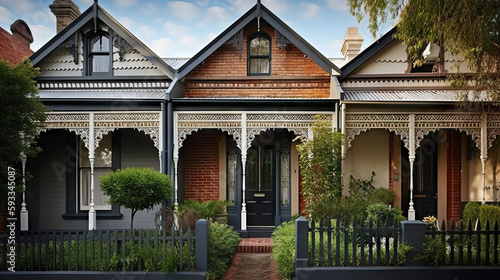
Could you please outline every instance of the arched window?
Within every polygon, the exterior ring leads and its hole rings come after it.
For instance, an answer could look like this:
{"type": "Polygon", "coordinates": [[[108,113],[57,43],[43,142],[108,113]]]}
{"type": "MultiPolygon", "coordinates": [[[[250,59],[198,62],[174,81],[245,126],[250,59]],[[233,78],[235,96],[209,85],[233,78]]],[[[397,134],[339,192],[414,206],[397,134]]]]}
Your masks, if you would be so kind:
{"type": "Polygon", "coordinates": [[[269,35],[264,33],[256,33],[251,35],[248,39],[248,75],[270,75],[271,61],[271,40],[269,35]]]}
{"type": "Polygon", "coordinates": [[[111,72],[112,66],[110,51],[111,47],[110,39],[110,34],[104,31],[100,31],[96,33],[92,32],[87,38],[87,62],[87,75],[92,76],[107,75],[111,72]]]}

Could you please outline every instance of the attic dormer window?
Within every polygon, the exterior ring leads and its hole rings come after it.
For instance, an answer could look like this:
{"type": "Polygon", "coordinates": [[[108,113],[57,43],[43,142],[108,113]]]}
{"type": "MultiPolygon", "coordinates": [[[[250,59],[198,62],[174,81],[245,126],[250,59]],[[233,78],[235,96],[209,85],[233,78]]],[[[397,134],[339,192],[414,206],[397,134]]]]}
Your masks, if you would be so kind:
{"type": "Polygon", "coordinates": [[[112,65],[111,54],[110,50],[112,47],[109,32],[99,31],[96,33],[92,32],[87,38],[88,49],[87,56],[87,71],[86,71],[89,76],[97,76],[108,75],[111,73],[112,65]]]}
{"type": "Polygon", "coordinates": [[[270,75],[271,55],[271,43],[270,36],[267,34],[258,32],[254,34],[249,37],[248,42],[248,75],[270,75]]]}

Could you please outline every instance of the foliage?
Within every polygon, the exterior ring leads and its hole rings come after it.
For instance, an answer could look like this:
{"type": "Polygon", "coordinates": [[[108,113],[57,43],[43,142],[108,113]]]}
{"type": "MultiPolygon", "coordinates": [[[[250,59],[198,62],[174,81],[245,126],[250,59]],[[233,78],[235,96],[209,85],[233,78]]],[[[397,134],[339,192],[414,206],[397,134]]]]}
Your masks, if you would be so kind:
{"type": "Polygon", "coordinates": [[[272,251],[272,258],[275,260],[277,268],[281,276],[285,279],[293,279],[295,275],[295,230],[296,228],[294,220],[287,222],[283,223],[277,227],[275,229],[272,235],[273,240],[272,251]]]}
{"type": "Polygon", "coordinates": [[[341,152],[342,134],[332,131],[332,125],[331,121],[322,121],[318,116],[312,128],[313,134],[313,140],[305,141],[296,147],[300,156],[299,163],[302,179],[301,181],[303,194],[307,205],[305,210],[314,216],[319,217],[326,213],[314,204],[318,201],[318,205],[325,205],[324,201],[331,201],[335,198],[340,198],[342,193],[341,152]]]}
{"type": "MultiPolygon", "coordinates": [[[[289,221],[278,226],[273,233],[272,237],[273,239],[272,256],[275,261],[279,272],[283,279],[295,279],[295,221],[289,221]]],[[[337,239],[335,234],[331,235],[332,256],[333,263],[331,265],[336,265],[335,259],[338,253],[340,265],[345,265],[346,252],[344,251],[347,247],[347,263],[351,266],[361,266],[361,251],[363,250],[366,256],[369,250],[368,242],[365,242],[365,246],[361,248],[359,240],[357,240],[356,247],[356,262],[354,262],[353,253],[352,228],[348,227],[342,227],[338,229],[340,234],[339,239],[341,243],[337,253],[337,239]],[[347,245],[344,243],[346,234],[349,235],[347,245]]],[[[320,233],[316,231],[314,240],[315,246],[315,255],[311,256],[312,246],[312,239],[309,233],[309,259],[315,266],[319,266],[320,237],[320,233]]],[[[406,254],[412,250],[412,247],[403,243],[399,243],[397,249],[397,260],[396,265],[403,265],[406,260],[406,254]]],[[[390,255],[389,263],[386,263],[385,254],[385,246],[381,245],[381,265],[392,265],[394,254],[394,243],[392,238],[390,238],[389,257],[390,255]]],[[[323,233],[323,242],[322,247],[326,256],[328,235],[325,230],[323,233]]],[[[371,248],[374,263],[377,263],[377,246],[371,248]]],[[[332,220],[332,232],[337,232],[335,220],[332,220]]],[[[325,256],[325,261],[323,265],[328,265],[325,256]]]]}
{"type": "Polygon", "coordinates": [[[225,206],[227,206],[227,202],[219,200],[214,200],[206,201],[202,202],[194,200],[187,200],[179,206],[179,211],[181,212],[185,210],[190,209],[198,213],[201,218],[207,219],[212,218],[216,215],[225,213],[225,206]]]}
{"type": "Polygon", "coordinates": [[[426,265],[431,265],[433,266],[442,265],[446,263],[447,252],[446,247],[446,243],[441,240],[441,239],[436,237],[426,236],[425,239],[422,251],[417,255],[415,259],[421,261],[426,265]]]}
{"type": "Polygon", "coordinates": [[[371,218],[375,220],[380,220],[380,221],[385,223],[387,221],[392,225],[396,219],[398,223],[406,219],[405,218],[402,214],[402,212],[399,208],[395,207],[389,208],[389,206],[385,204],[381,203],[376,203],[369,205],[367,208],[368,218],[371,218]]]}
{"type": "Polygon", "coordinates": [[[465,206],[463,212],[463,218],[466,224],[469,220],[472,224],[473,223],[479,219],[479,211],[480,203],[475,201],[469,201],[465,206]]]}
{"type": "Polygon", "coordinates": [[[209,247],[208,266],[207,279],[221,279],[228,267],[237,249],[237,247],[241,239],[236,231],[233,230],[233,227],[226,224],[221,224],[211,221],[209,224],[209,247]]]}
{"type": "Polygon", "coordinates": [[[100,177],[100,186],[104,193],[110,197],[109,204],[119,204],[131,210],[131,230],[133,230],[133,222],[135,213],[140,210],[152,210],[154,206],[166,200],[171,195],[172,187],[171,181],[168,175],[163,174],[151,168],[139,167],[130,167],[123,169],[119,169],[106,175],[100,177]]]}
{"type": "MultiPolygon", "coordinates": [[[[193,270],[195,266],[195,244],[193,240],[188,255],[188,244],[185,232],[182,247],[179,241],[179,233],[174,237],[168,235],[164,236],[162,231],[150,230],[134,231],[135,240],[133,244],[129,237],[133,234],[129,231],[105,232],[101,238],[97,235],[98,231],[87,232],[85,240],[81,233],[77,241],[74,235],[71,240],[65,238],[62,244],[59,237],[47,238],[47,242],[40,242],[40,244],[29,242],[16,244],[19,249],[16,269],[28,271],[33,270],[52,271],[61,270],[61,267],[68,271],[147,271],[173,273],[180,270],[180,248],[182,248],[182,254],[183,270],[187,270],[188,262],[193,270]],[[109,242],[105,239],[109,238],[109,242]]],[[[7,269],[0,264],[0,271],[7,269]]]]}
{"type": "MultiPolygon", "coordinates": [[[[350,12],[360,20],[367,14],[369,21],[369,27],[374,37],[381,23],[385,22],[390,15],[394,20],[399,14],[398,29],[395,37],[403,42],[408,46],[407,50],[411,60],[417,66],[425,62],[422,52],[428,43],[435,43],[458,58],[458,63],[464,63],[467,67],[469,73],[460,73],[448,76],[455,87],[465,89],[473,89],[475,93],[474,101],[480,101],[480,94],[486,93],[495,106],[500,103],[500,68],[500,21],[498,17],[500,13],[500,7],[497,0],[425,0],[421,1],[399,0],[348,0],[350,12]]],[[[490,102],[474,102],[481,109],[487,109],[490,102]]],[[[462,101],[468,100],[468,94],[466,93],[460,96],[462,101]]],[[[442,53],[439,59],[444,59],[442,53]]]]}
{"type": "Polygon", "coordinates": [[[349,195],[342,198],[338,207],[339,210],[337,214],[334,218],[340,218],[344,220],[361,219],[367,217],[367,209],[369,205],[373,203],[373,194],[375,191],[375,187],[373,184],[373,179],[376,174],[372,171],[370,179],[355,179],[351,174],[349,182],[349,195]]]}
{"type": "Polygon", "coordinates": [[[382,187],[376,189],[373,194],[373,201],[383,203],[387,205],[393,205],[395,201],[395,194],[393,190],[386,188],[382,188],[382,187]]]}
{"type": "MultiPolygon", "coordinates": [[[[0,60],[0,92],[2,95],[0,99],[0,171],[0,197],[6,198],[8,193],[8,178],[7,173],[8,167],[16,168],[16,185],[21,186],[13,191],[18,191],[22,190],[22,173],[19,162],[21,153],[29,157],[35,156],[41,149],[35,147],[35,138],[40,128],[44,126],[46,108],[39,99],[38,92],[34,79],[39,72],[39,68],[33,68],[29,60],[25,60],[16,66],[11,66],[6,60],[0,60]]],[[[7,199],[1,199],[0,204],[0,212],[6,210],[6,205],[7,199]]]]}
{"type": "Polygon", "coordinates": [[[490,229],[495,221],[499,221],[500,223],[500,206],[484,204],[479,207],[479,217],[481,224],[482,227],[484,228],[486,224],[486,221],[489,221],[490,225],[490,229]]]}

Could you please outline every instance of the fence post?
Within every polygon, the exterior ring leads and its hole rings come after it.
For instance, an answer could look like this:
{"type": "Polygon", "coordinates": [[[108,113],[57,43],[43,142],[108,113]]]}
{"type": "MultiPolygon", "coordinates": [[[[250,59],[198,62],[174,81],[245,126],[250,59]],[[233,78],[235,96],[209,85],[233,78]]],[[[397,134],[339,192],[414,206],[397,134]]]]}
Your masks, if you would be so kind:
{"type": "Polygon", "coordinates": [[[196,242],[195,254],[196,262],[196,271],[202,272],[206,272],[208,269],[208,256],[209,234],[208,221],[204,219],[201,219],[196,222],[195,234],[196,242]]]}
{"type": "Polygon", "coordinates": [[[296,226],[296,239],[295,244],[296,248],[295,263],[295,268],[304,267],[308,267],[308,237],[309,223],[307,219],[303,217],[299,217],[295,222],[296,226]]]}
{"type": "Polygon", "coordinates": [[[422,263],[415,260],[415,256],[422,251],[425,238],[425,234],[426,226],[424,222],[416,220],[411,221],[408,220],[401,222],[401,242],[406,243],[415,249],[407,254],[407,259],[404,265],[413,266],[418,265],[422,265],[422,263]]]}

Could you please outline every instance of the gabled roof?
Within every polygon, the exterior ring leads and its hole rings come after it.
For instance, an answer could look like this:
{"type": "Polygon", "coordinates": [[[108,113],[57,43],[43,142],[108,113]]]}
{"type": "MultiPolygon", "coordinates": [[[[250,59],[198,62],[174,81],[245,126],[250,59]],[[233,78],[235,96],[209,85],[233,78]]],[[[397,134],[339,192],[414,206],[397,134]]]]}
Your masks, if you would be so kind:
{"type": "Polygon", "coordinates": [[[340,75],[340,69],[293,30],[267,8],[258,1],[257,4],[248,11],[218,36],[210,43],[178,69],[180,79],[184,77],[197,66],[243,28],[247,25],[260,14],[260,17],[281,33],[306,55],[331,75],[340,75]]]}
{"type": "Polygon", "coordinates": [[[156,66],[171,79],[173,79],[175,75],[175,70],[171,68],[168,64],[159,57],[141,41],[115,19],[105,10],[97,4],[95,4],[90,7],[68,26],[54,37],[29,58],[34,66],[35,66],[39,63],[54,50],[60,45],[86,25],[89,21],[93,21],[95,16],[131,45],[135,49],[156,66]]]}
{"type": "Polygon", "coordinates": [[[341,74],[339,80],[341,81],[348,76],[358,68],[382,50],[388,45],[395,40],[393,37],[397,30],[397,25],[373,43],[362,52],[346,64],[341,68],[341,74]]]}

